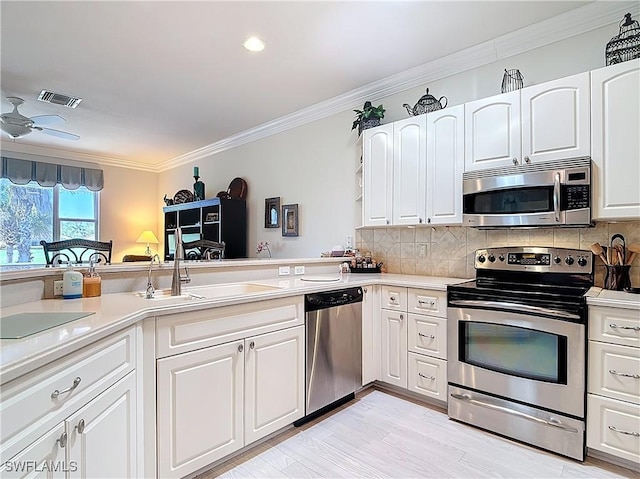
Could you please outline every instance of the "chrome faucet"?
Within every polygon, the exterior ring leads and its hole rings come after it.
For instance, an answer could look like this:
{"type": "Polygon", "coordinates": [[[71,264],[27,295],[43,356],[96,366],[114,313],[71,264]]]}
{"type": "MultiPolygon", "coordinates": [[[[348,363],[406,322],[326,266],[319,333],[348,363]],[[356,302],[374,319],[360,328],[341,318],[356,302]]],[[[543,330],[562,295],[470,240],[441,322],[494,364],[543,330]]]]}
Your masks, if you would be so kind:
{"type": "Polygon", "coordinates": [[[158,254],[154,254],[151,259],[148,272],[148,279],[146,291],[146,299],[150,299],[154,298],[155,290],[152,284],[151,277],[152,279],[152,267],[156,258],[159,266],[161,265],[160,258],[158,254]]]}
{"type": "Polygon", "coordinates": [[[175,242],[174,265],[172,280],[171,293],[172,296],[177,296],[181,295],[181,287],[182,283],[189,283],[191,280],[189,276],[188,268],[185,265],[185,276],[180,275],[180,262],[184,260],[184,248],[182,240],[182,233],[180,228],[176,228],[175,233],[175,242]]]}

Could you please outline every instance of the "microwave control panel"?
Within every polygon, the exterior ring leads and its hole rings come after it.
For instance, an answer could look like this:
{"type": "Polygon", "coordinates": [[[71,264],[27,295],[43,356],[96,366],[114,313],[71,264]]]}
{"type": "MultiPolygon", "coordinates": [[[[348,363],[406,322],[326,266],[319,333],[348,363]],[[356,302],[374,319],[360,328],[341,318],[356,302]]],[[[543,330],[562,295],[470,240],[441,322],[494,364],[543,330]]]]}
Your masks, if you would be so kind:
{"type": "Polygon", "coordinates": [[[590,185],[586,184],[581,185],[563,185],[562,190],[562,199],[561,210],[573,210],[585,208],[590,208],[590,185]]]}

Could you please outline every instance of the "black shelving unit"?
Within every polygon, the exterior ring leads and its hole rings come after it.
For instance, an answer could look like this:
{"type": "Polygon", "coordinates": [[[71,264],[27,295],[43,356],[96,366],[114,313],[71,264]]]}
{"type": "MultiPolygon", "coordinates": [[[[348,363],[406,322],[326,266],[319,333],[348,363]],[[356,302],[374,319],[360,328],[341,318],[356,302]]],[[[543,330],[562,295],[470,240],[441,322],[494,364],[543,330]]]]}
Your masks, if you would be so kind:
{"type": "MultiPolygon", "coordinates": [[[[175,227],[181,227],[184,242],[202,239],[225,243],[225,258],[247,258],[247,222],[246,201],[240,200],[213,198],[205,200],[163,207],[165,225],[164,234],[164,257],[166,261],[173,260],[175,248],[175,227]]],[[[186,252],[189,258],[199,252],[186,252]]]]}

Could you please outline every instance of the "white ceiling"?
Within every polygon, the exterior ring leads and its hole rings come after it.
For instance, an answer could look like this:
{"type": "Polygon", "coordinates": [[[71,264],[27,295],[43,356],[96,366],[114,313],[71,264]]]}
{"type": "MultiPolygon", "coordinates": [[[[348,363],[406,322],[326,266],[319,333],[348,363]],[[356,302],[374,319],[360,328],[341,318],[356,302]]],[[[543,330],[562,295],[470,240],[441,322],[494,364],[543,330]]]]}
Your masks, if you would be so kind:
{"type": "Polygon", "coordinates": [[[80,141],[69,141],[34,132],[14,142],[24,145],[71,151],[125,165],[153,169],[167,161],[352,90],[589,3],[580,1],[532,1],[322,2],[212,1],[186,2],[73,2],[51,1],[39,2],[1,1],[1,112],[12,110],[5,97],[15,95],[26,100],[20,110],[23,115],[60,114],[68,120],[59,128],[81,136],[80,141]],[[36,101],[42,88],[84,99],[76,110],[36,101]],[[242,40],[251,35],[259,35],[268,45],[262,53],[249,53],[241,47],[242,40]]]}

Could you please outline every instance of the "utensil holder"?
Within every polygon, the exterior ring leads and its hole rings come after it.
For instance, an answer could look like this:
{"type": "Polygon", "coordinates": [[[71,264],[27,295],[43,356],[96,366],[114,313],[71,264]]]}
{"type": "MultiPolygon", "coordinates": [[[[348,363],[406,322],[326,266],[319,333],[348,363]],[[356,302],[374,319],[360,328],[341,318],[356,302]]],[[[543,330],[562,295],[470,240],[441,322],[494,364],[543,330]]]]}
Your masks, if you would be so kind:
{"type": "Polygon", "coordinates": [[[604,281],[604,289],[620,291],[631,287],[630,274],[630,265],[606,265],[606,273],[604,281]]]}

